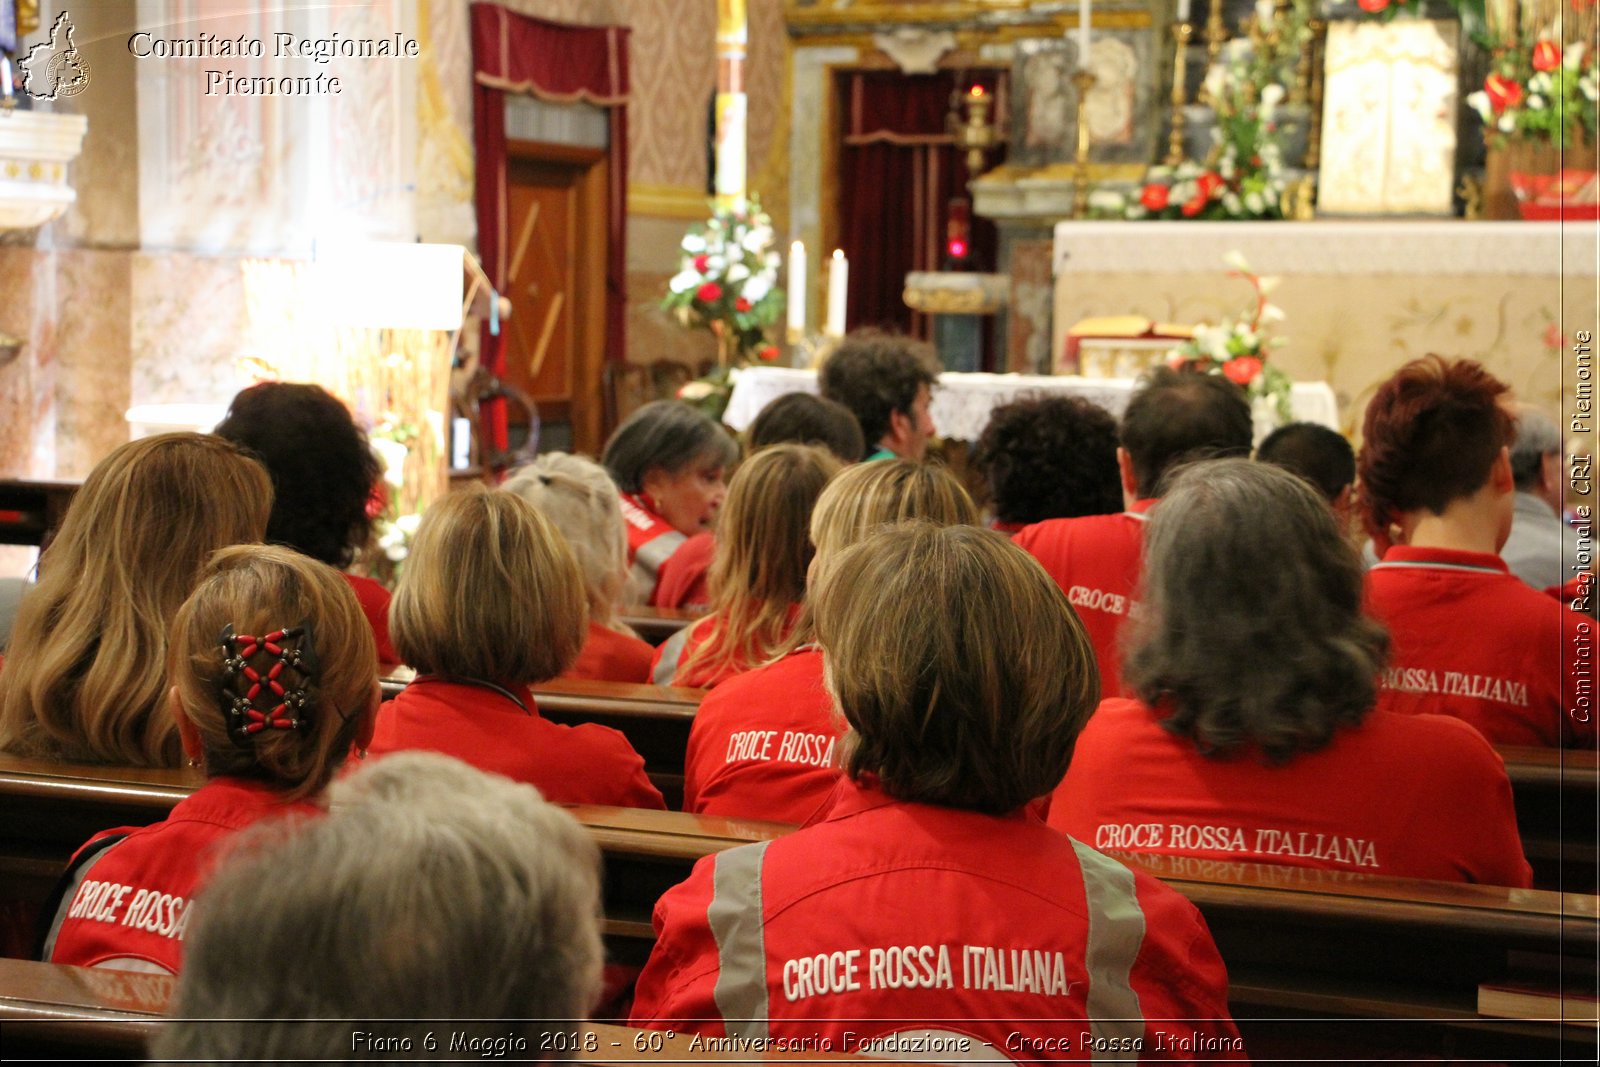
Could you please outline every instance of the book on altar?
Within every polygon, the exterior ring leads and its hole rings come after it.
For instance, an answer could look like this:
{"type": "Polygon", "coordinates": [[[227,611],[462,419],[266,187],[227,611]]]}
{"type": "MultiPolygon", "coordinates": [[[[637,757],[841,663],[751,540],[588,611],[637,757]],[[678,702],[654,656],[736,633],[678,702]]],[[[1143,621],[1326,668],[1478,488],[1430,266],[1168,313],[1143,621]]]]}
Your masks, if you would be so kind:
{"type": "Polygon", "coordinates": [[[1193,337],[1195,326],[1157,322],[1141,316],[1111,316],[1082,319],[1068,329],[1065,344],[1056,367],[1057,374],[1075,374],[1095,378],[1134,378],[1162,360],[1167,352],[1177,344],[1193,337]]]}

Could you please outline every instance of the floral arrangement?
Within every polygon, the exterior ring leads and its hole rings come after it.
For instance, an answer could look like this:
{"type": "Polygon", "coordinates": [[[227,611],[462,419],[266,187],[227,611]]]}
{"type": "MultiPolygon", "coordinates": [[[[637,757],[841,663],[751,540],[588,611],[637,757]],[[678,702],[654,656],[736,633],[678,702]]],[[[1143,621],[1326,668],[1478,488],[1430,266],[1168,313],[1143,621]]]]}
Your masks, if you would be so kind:
{"type": "Polygon", "coordinates": [[[1201,373],[1220,374],[1244,388],[1253,401],[1262,400],[1273,404],[1280,424],[1292,421],[1290,397],[1292,383],[1287,374],[1269,362],[1269,352],[1284,339],[1269,335],[1268,326],[1285,318],[1284,313],[1266,298],[1279,279],[1259,276],[1250,270],[1242,255],[1235,250],[1223,258],[1231,269],[1228,276],[1243,278],[1251,284],[1255,294],[1254,306],[1246,315],[1197,328],[1192,339],[1169,351],[1166,358],[1170,367],[1201,373]]]}
{"type": "Polygon", "coordinates": [[[770,217],[761,208],[758,196],[715,207],[707,223],[692,228],[681,241],[680,271],[670,279],[662,307],[675,313],[686,327],[707,329],[717,338],[718,364],[708,375],[685,385],[677,394],[719,419],[732,390],[732,370],[753,358],[771,362],[777,359],[780,351],[767,334],[784,310],[785,295],[777,284],[780,258],[770,217]]]}
{"type": "Polygon", "coordinates": [[[391,587],[407,555],[422,515],[417,512],[402,514],[399,496],[405,484],[404,468],[412,449],[421,437],[418,427],[387,413],[382,421],[369,431],[369,443],[383,465],[383,478],[374,488],[367,510],[373,521],[377,554],[369,554],[365,562],[373,577],[391,587]]]}
{"type": "Polygon", "coordinates": [[[1206,77],[1205,89],[1216,113],[1215,146],[1206,163],[1186,161],[1175,166],[1150,167],[1135,198],[1115,193],[1100,193],[1090,202],[1098,215],[1136,219],[1283,219],[1283,200],[1287,183],[1284,171],[1281,124],[1284,105],[1300,51],[1311,39],[1312,0],[1295,0],[1286,11],[1256,25],[1250,38],[1230,42],[1206,77]]]}
{"type": "Polygon", "coordinates": [[[1526,40],[1499,43],[1491,49],[1491,68],[1482,88],[1467,95],[1467,103],[1480,115],[1492,144],[1503,148],[1508,138],[1517,137],[1547,142],[1557,148],[1567,148],[1594,140],[1597,100],[1600,96],[1600,72],[1595,53],[1580,39],[1563,46],[1548,32],[1526,40]]]}

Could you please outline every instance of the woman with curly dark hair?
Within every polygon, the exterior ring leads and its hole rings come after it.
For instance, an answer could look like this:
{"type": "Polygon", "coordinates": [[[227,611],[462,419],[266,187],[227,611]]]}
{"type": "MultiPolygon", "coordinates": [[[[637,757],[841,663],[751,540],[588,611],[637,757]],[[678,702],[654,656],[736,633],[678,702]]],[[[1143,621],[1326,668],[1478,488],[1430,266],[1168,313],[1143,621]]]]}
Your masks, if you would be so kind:
{"type": "MultiPolygon", "coordinates": [[[[368,503],[382,471],[381,463],[343,402],[319,386],[307,383],[263,382],[237,393],[215,433],[249,450],[262,461],[271,476],[275,498],[265,537],[268,543],[283,545],[341,570],[347,568],[372,534],[368,503]]],[[[379,662],[387,664],[400,662],[388,638],[388,590],[372,579],[346,574],[374,631],[379,662]]]]}
{"type": "Polygon", "coordinates": [[[974,447],[973,464],[983,474],[990,492],[994,527],[1009,534],[1046,519],[1118,513],[1125,507],[1117,462],[1118,437],[1116,420],[1098,405],[1079,397],[1044,396],[1020,399],[996,408],[974,447]]]}
{"type": "Polygon", "coordinates": [[[1363,612],[1362,565],[1321,496],[1297,476],[1269,464],[1230,459],[1195,464],[1178,473],[1148,521],[1144,583],[1123,675],[1136,699],[1104,700],[1081,735],[1071,765],[1051,804],[1050,823],[1094,848],[1195,859],[1266,863],[1418,878],[1527,887],[1532,874],[1522,852],[1508,779],[1501,759],[1477,731],[1447,716],[1398,714],[1381,698],[1377,680],[1389,646],[1384,629],[1363,612]]]}

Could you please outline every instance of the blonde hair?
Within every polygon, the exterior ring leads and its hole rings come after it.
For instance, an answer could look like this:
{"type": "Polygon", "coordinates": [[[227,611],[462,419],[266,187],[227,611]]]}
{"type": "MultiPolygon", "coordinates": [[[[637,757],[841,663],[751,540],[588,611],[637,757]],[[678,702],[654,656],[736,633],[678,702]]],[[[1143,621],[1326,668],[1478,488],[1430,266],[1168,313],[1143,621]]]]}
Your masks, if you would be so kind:
{"type": "MultiPolygon", "coordinates": [[[[377,694],[373,632],[349,583],[333,568],[285,547],[250,545],[225,548],[214,555],[196,589],[180,609],[173,624],[168,656],[168,677],[177,690],[182,712],[200,733],[207,776],[231,775],[264,778],[286,788],[286,798],[297,799],[320,792],[344,761],[377,694]],[[225,672],[230,654],[219,639],[227,626],[236,634],[262,637],[275,631],[304,625],[308,632],[293,642],[308,665],[302,727],[286,730],[266,729],[240,740],[231,732],[227,707],[237,695],[225,672]]],[[[248,664],[264,675],[277,658],[259,652],[248,664]]]]}
{"type": "Polygon", "coordinates": [[[533,463],[517,470],[500,488],[524,499],[549,520],[564,537],[583,572],[591,621],[628,635],[634,632],[617,618],[616,606],[627,580],[627,543],[617,486],[602,466],[586,457],[558,452],[540,455],[533,463]]]}
{"type": "Polygon", "coordinates": [[[530,684],[557,676],[574,662],[586,637],[587,621],[583,576],[573,553],[552,523],[518,495],[475,488],[447,495],[426,511],[390,608],[392,641],[406,663],[426,674],[478,679],[511,685],[530,684]]]}
{"type": "Polygon", "coordinates": [[[852,730],[843,744],[844,767],[852,778],[873,773],[885,792],[897,799],[1000,814],[1050,792],[1065,775],[1078,734],[1099,700],[1099,675],[1085,629],[1058,586],[1032,557],[996,532],[961,526],[941,528],[920,521],[879,530],[821,567],[813,596],[827,684],[852,730]]]}
{"type": "Polygon", "coordinates": [[[761,450],[743,463],[732,480],[719,520],[715,553],[709,574],[711,601],[711,637],[697,645],[676,671],[674,682],[702,673],[764,662],[787,638],[792,611],[804,598],[806,575],[813,553],[808,527],[819,496],[842,464],[823,448],[781,443],[761,450]]]}
{"type": "MultiPolygon", "coordinates": [[[[848,467],[832,480],[819,497],[811,518],[811,540],[815,549],[815,568],[820,570],[826,562],[878,526],[920,519],[939,525],[977,525],[980,513],[966,490],[949,471],[937,465],[894,459],[868,462],[848,467]]],[[[809,599],[793,632],[776,654],[782,655],[814,640],[815,622],[809,599]]]]}
{"type": "Polygon", "coordinates": [[[19,755],[86,762],[176,767],[182,760],[176,726],[166,709],[164,675],[169,627],[211,553],[225,545],[262,539],[273,502],[271,482],[265,469],[233,444],[211,435],[174,432],[138,440],[117,448],[95,467],[75,496],[57,536],[41,557],[39,584],[22,600],[0,685],[0,748],[19,755]]]}

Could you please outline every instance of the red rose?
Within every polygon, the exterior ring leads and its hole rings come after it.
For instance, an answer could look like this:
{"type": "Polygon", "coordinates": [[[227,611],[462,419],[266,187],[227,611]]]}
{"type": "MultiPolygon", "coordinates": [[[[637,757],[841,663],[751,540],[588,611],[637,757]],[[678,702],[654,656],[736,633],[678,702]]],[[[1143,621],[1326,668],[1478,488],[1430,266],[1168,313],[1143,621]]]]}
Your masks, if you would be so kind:
{"type": "Polygon", "coordinates": [[[709,258],[707,254],[702,254],[695,257],[692,262],[694,269],[699,273],[703,274],[708,270],[709,258]]]}
{"type": "Polygon", "coordinates": [[[770,362],[778,360],[780,353],[777,345],[768,344],[760,349],[757,354],[759,359],[770,362]]]}
{"type": "Polygon", "coordinates": [[[1217,173],[1210,171],[1205,171],[1196,180],[1198,191],[1198,197],[1207,200],[1212,199],[1214,194],[1220,191],[1225,183],[1217,173]]]}
{"type": "Polygon", "coordinates": [[[745,313],[751,311],[751,305],[748,299],[741,296],[736,299],[734,306],[736,311],[741,313],[745,313]]]}
{"type": "Polygon", "coordinates": [[[712,303],[721,298],[723,291],[721,286],[714,282],[707,282],[699,287],[696,292],[696,299],[703,303],[712,303]]]}
{"type": "Polygon", "coordinates": [[[1251,356],[1241,356],[1224,363],[1222,369],[1225,376],[1238,385],[1245,386],[1260,373],[1262,366],[1261,360],[1251,356]]]}
{"type": "Polygon", "coordinates": [[[1184,203],[1181,209],[1182,214],[1186,217],[1194,217],[1200,213],[1206,206],[1208,202],[1208,198],[1198,193],[1196,196],[1184,203]]]}
{"type": "Polygon", "coordinates": [[[1540,39],[1534,46],[1531,59],[1532,66],[1536,71],[1545,72],[1556,70],[1561,65],[1562,55],[1560,47],[1554,42],[1547,39],[1540,39]]]}
{"type": "Polygon", "coordinates": [[[1484,88],[1494,114],[1499,114],[1508,108],[1517,106],[1522,101],[1523,93],[1521,84],[1497,74],[1491,74],[1485,79],[1484,88]]]}
{"type": "Polygon", "coordinates": [[[1146,184],[1140,194],[1140,203],[1151,212],[1158,212],[1166,209],[1169,202],[1170,190],[1167,186],[1157,183],[1146,184]]]}
{"type": "Polygon", "coordinates": [[[1358,0],[1358,6],[1364,11],[1370,13],[1379,13],[1386,9],[1389,5],[1389,0],[1358,0]]]}

